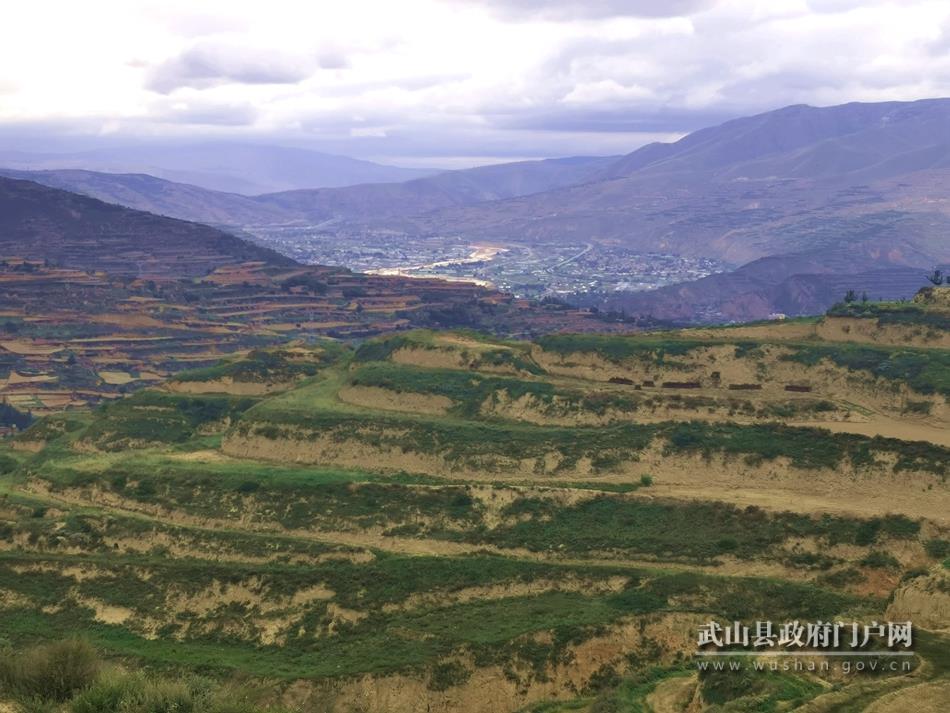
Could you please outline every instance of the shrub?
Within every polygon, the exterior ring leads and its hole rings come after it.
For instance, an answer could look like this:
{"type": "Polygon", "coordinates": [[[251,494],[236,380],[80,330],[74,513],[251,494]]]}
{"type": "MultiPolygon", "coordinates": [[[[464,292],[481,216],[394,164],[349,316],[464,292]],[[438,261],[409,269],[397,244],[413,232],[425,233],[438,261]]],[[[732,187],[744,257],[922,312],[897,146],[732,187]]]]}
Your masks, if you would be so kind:
{"type": "Polygon", "coordinates": [[[822,574],[816,580],[818,584],[834,587],[846,587],[852,585],[859,584],[867,579],[858,570],[852,567],[848,567],[837,571],[822,574]]]}
{"type": "Polygon", "coordinates": [[[737,549],[739,545],[738,541],[734,538],[728,537],[719,539],[716,544],[717,549],[721,552],[731,552],[737,549]]]}
{"type": "Polygon", "coordinates": [[[19,462],[11,456],[4,454],[0,454],[0,474],[7,474],[16,470],[19,466],[19,462]]]}
{"type": "Polygon", "coordinates": [[[912,539],[920,532],[920,523],[912,520],[902,515],[890,514],[885,516],[881,521],[881,526],[882,530],[893,537],[900,539],[912,539]]]}
{"type": "Polygon", "coordinates": [[[583,689],[584,693],[591,694],[615,688],[621,683],[621,678],[615,668],[608,664],[604,664],[596,671],[592,675],[583,689]]]}
{"type": "MultiPolygon", "coordinates": [[[[764,687],[763,676],[757,675],[752,666],[739,665],[736,670],[730,669],[728,658],[723,672],[716,671],[712,667],[700,671],[700,688],[704,700],[710,704],[721,705],[738,698],[762,691],[764,687]]],[[[739,662],[738,658],[732,661],[739,662]]]]}
{"type": "MultiPolygon", "coordinates": [[[[74,699],[70,706],[70,713],[209,713],[218,711],[219,707],[214,704],[213,683],[197,676],[178,681],[153,680],[140,673],[106,675],[74,699]]],[[[222,709],[236,712],[254,709],[231,706],[222,709]]]]}
{"type": "Polygon", "coordinates": [[[180,682],[149,682],[144,685],[131,687],[123,698],[118,710],[122,713],[203,713],[208,710],[205,706],[200,704],[186,685],[180,682]]]}
{"type": "Polygon", "coordinates": [[[903,574],[901,578],[901,583],[907,582],[920,577],[926,577],[930,572],[925,568],[912,568],[903,574]]]}
{"type": "Polygon", "coordinates": [[[355,352],[354,361],[358,362],[381,361],[387,360],[392,353],[404,347],[413,346],[424,346],[420,344],[415,344],[408,338],[404,336],[396,336],[383,339],[379,339],[366,342],[360,345],[355,352]]]}
{"type": "Polygon", "coordinates": [[[19,411],[18,409],[5,403],[0,403],[0,425],[9,426],[14,426],[21,430],[29,427],[34,420],[32,414],[19,411]]]}
{"type": "Polygon", "coordinates": [[[783,356],[783,360],[798,362],[810,366],[817,364],[823,359],[828,359],[837,365],[853,371],[867,371],[877,377],[905,383],[918,393],[927,394],[941,393],[945,395],[950,394],[950,354],[937,350],[888,348],[859,345],[810,345],[797,347],[796,352],[783,356]]]}
{"type": "Polygon", "coordinates": [[[42,698],[32,698],[19,701],[16,709],[18,713],[59,713],[60,709],[59,705],[53,701],[46,700],[42,698]]]}
{"type": "Polygon", "coordinates": [[[854,538],[854,544],[861,546],[867,546],[875,543],[880,533],[884,533],[898,539],[911,539],[919,533],[920,524],[902,515],[889,514],[881,518],[873,518],[864,522],[857,528],[854,538]]]}
{"type": "Polygon", "coordinates": [[[216,689],[212,681],[199,677],[189,677],[182,680],[173,681],[150,678],[141,673],[114,673],[103,677],[72,700],[69,706],[69,713],[259,713],[262,709],[244,700],[239,691],[216,689]]]}
{"type": "Polygon", "coordinates": [[[88,688],[73,700],[70,706],[70,713],[117,713],[126,698],[132,695],[135,689],[145,685],[144,678],[139,676],[117,675],[104,677],[88,688]]]}
{"type": "Polygon", "coordinates": [[[831,568],[838,560],[823,554],[808,552],[795,553],[786,558],[786,563],[793,566],[815,569],[827,570],[831,568]]]}
{"type": "Polygon", "coordinates": [[[861,546],[868,546],[876,541],[879,529],[879,524],[874,520],[870,520],[861,524],[856,531],[854,539],[854,544],[861,546]]]}
{"type": "Polygon", "coordinates": [[[428,689],[435,691],[445,691],[451,688],[465,683],[470,677],[470,673],[464,665],[455,661],[437,663],[432,669],[428,683],[428,689]]]}
{"type": "Polygon", "coordinates": [[[90,644],[81,640],[69,640],[33,647],[18,655],[0,659],[0,680],[3,690],[21,700],[40,699],[48,701],[65,701],[81,690],[93,684],[99,675],[100,661],[96,652],[90,644]]]}
{"type": "Polygon", "coordinates": [[[926,542],[924,546],[929,557],[936,559],[942,559],[950,555],[950,541],[943,539],[931,539],[926,542]]]}
{"type": "Polygon", "coordinates": [[[643,474],[640,478],[640,484],[645,487],[653,486],[654,481],[653,476],[648,474],[643,474]]]}
{"type": "Polygon", "coordinates": [[[904,406],[904,413],[927,415],[931,413],[933,404],[929,401],[919,401],[907,400],[904,406]]]}
{"type": "Polygon", "coordinates": [[[135,494],[141,498],[149,498],[155,496],[157,493],[157,487],[153,480],[147,479],[142,479],[137,485],[135,489],[135,494]]]}
{"type": "Polygon", "coordinates": [[[872,551],[860,561],[863,566],[874,568],[895,568],[899,567],[899,562],[891,555],[887,553],[879,551],[872,551]]]}

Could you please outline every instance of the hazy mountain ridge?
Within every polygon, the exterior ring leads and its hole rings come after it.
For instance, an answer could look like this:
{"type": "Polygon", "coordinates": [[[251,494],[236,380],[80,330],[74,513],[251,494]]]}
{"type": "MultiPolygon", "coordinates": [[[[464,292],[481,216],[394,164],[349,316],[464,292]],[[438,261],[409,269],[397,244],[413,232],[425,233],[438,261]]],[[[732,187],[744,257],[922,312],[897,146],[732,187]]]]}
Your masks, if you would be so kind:
{"type": "Polygon", "coordinates": [[[854,103],[824,108],[796,105],[727,122],[719,126],[695,131],[674,144],[652,144],[622,158],[605,171],[604,178],[626,177],[638,172],[665,173],[684,168],[692,172],[713,172],[722,177],[816,176],[823,174],[835,176],[874,165],[896,155],[950,141],[950,99],[933,99],[910,103],[894,102],[868,104],[854,103]],[[830,153],[839,156],[848,156],[851,160],[820,165],[810,164],[803,159],[830,153]]]}
{"type": "MultiPolygon", "coordinates": [[[[738,265],[778,256],[773,273],[746,284],[742,272],[733,279],[712,275],[687,290],[703,319],[760,318],[772,312],[813,313],[828,307],[830,295],[822,289],[819,298],[790,299],[780,286],[790,278],[821,274],[828,284],[847,284],[846,275],[887,270],[919,270],[950,261],[950,203],[946,198],[950,177],[950,100],[938,99],[909,103],[855,104],[826,108],[796,106],[698,131],[673,144],[650,144],[608,166],[598,181],[529,196],[434,213],[417,218],[407,230],[440,233],[452,226],[457,233],[485,238],[517,237],[538,242],[592,240],[615,241],[634,249],[710,257],[738,265]],[[753,311],[734,309],[744,299],[753,311]]],[[[636,294],[616,295],[605,302],[665,318],[685,316],[672,286],[654,295],[636,294]]],[[[908,297],[919,284],[915,279],[894,280],[888,297],[908,297]]]]}
{"type": "Polygon", "coordinates": [[[446,172],[437,175],[396,184],[383,184],[279,193],[260,196],[261,201],[300,212],[315,220],[333,219],[376,222],[381,219],[415,215],[435,210],[488,202],[539,193],[596,179],[600,171],[615,159],[611,157],[573,157],[569,158],[507,163],[446,172]]]}
{"type": "Polygon", "coordinates": [[[185,144],[111,148],[64,154],[50,154],[15,152],[0,152],[0,165],[10,168],[29,170],[79,169],[111,173],[143,173],[168,180],[213,190],[251,195],[269,192],[304,188],[335,187],[373,182],[402,181],[438,173],[436,169],[417,169],[383,165],[354,158],[295,148],[231,143],[185,144]]]}
{"type": "MultiPolygon", "coordinates": [[[[66,172],[30,175],[31,179],[151,211],[223,225],[259,225],[285,221],[319,224],[331,231],[390,230],[406,237],[447,235],[521,242],[609,242],[643,253],[664,252],[697,258],[710,258],[738,266],[780,256],[765,275],[753,264],[754,282],[745,283],[746,269],[732,281],[716,275],[696,286],[697,312],[705,319],[730,319],[737,310],[746,318],[763,317],[772,312],[807,313],[827,308],[827,292],[819,289],[820,298],[791,299],[778,287],[794,276],[799,284],[809,275],[824,275],[833,284],[848,282],[836,276],[887,270],[922,270],[950,260],[950,200],[950,99],[937,99],[908,103],[854,104],[825,108],[797,105],[699,130],[672,144],[651,144],[622,157],[576,158],[511,163],[443,173],[409,181],[271,193],[254,197],[210,192],[142,177],[66,172]],[[741,297],[757,307],[752,315],[729,306],[741,297]]],[[[630,294],[612,296],[604,302],[665,317],[683,311],[668,304],[669,288],[654,296],[630,294]]],[[[897,280],[886,297],[908,297],[914,280],[897,280]]]]}
{"type": "Polygon", "coordinates": [[[849,290],[866,293],[872,299],[897,299],[909,297],[927,283],[926,274],[933,265],[948,261],[950,216],[936,212],[905,213],[894,210],[850,217],[828,216],[807,218],[775,228],[774,245],[780,245],[782,239],[798,238],[802,248],[799,252],[771,255],[754,260],[733,271],[648,292],[620,293],[607,297],[602,306],[674,321],[737,321],[763,319],[774,313],[793,315],[819,314],[841,298],[849,290]]]}
{"type": "Polygon", "coordinates": [[[0,175],[31,181],[55,188],[85,195],[107,202],[134,209],[185,220],[224,225],[280,222],[299,217],[276,206],[267,205],[241,194],[214,191],[197,186],[169,181],[145,174],[115,174],[75,169],[32,171],[0,169],[0,175]]]}
{"type": "Polygon", "coordinates": [[[340,221],[348,224],[385,219],[398,219],[449,207],[463,206],[544,191],[593,179],[614,157],[573,157],[492,165],[442,173],[401,183],[373,183],[348,187],[290,191],[252,196],[206,189],[199,186],[170,181],[145,174],[118,174],[76,169],[30,171],[0,167],[0,174],[92,196],[104,201],[178,218],[222,225],[262,225],[288,221],[309,222],[340,221]]]}
{"type": "Polygon", "coordinates": [[[591,183],[457,211],[446,211],[419,219],[422,226],[435,231],[452,221],[460,231],[486,236],[525,233],[537,240],[573,239],[585,229],[591,236],[714,256],[740,262],[775,253],[768,243],[744,249],[731,233],[748,225],[768,227],[824,209],[857,211],[851,193],[861,190],[864,206],[875,204],[875,212],[888,205],[895,178],[910,182],[918,189],[917,203],[925,203],[934,191],[933,176],[911,175],[944,168],[950,158],[950,100],[930,100],[911,104],[849,105],[828,108],[792,107],[698,131],[673,144],[652,144],[616,161],[591,183]],[[733,214],[727,226],[717,224],[723,214],[733,214]],[[636,221],[637,231],[631,231],[629,221],[636,221]]]}

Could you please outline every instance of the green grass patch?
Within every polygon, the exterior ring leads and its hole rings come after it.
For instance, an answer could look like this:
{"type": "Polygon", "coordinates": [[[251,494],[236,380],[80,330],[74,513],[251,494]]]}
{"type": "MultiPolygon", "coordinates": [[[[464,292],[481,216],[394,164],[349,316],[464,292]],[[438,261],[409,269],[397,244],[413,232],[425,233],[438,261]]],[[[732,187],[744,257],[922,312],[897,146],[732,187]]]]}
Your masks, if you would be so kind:
{"type": "Polygon", "coordinates": [[[399,393],[418,393],[445,396],[455,403],[450,412],[457,416],[467,418],[478,418],[483,404],[504,396],[511,401],[527,396],[533,397],[541,409],[551,409],[557,399],[561,410],[578,411],[602,415],[611,409],[626,412],[636,411],[639,402],[629,395],[610,391],[587,392],[559,388],[549,382],[492,376],[458,370],[444,369],[426,369],[388,363],[375,363],[361,367],[351,378],[352,385],[383,388],[399,393]]]}
{"type": "Polygon", "coordinates": [[[944,332],[950,330],[950,314],[928,308],[924,305],[905,302],[870,302],[864,303],[855,302],[851,303],[838,303],[827,312],[828,316],[845,317],[850,317],[876,320],[879,325],[897,325],[911,327],[920,327],[929,330],[944,332]]]}
{"type": "Polygon", "coordinates": [[[668,439],[667,452],[700,452],[707,456],[717,452],[745,456],[750,463],[782,457],[788,458],[794,466],[805,469],[836,468],[846,460],[855,466],[873,466],[877,461],[876,456],[889,453],[897,455],[894,471],[918,470],[944,475],[947,471],[948,449],[934,444],[832,432],[818,428],[791,427],[776,424],[746,425],[691,422],[667,425],[665,429],[668,439]]]}
{"type": "Polygon", "coordinates": [[[950,395],[950,350],[890,348],[851,344],[831,345],[798,345],[792,353],[784,355],[783,359],[812,367],[824,359],[849,370],[869,372],[877,377],[906,384],[919,393],[950,395]]]}
{"type": "Polygon", "coordinates": [[[359,363],[386,361],[390,360],[394,352],[404,348],[414,348],[457,353],[474,370],[484,367],[497,369],[506,367],[531,374],[542,374],[543,370],[530,356],[528,343],[497,339],[475,332],[462,330],[454,332],[438,333],[422,330],[418,330],[413,332],[366,341],[357,348],[354,357],[354,362],[359,363]],[[438,339],[444,334],[450,336],[454,334],[464,337],[468,342],[475,342],[476,346],[468,346],[438,339]]]}
{"type": "Polygon", "coordinates": [[[868,546],[884,535],[898,539],[914,539],[919,531],[919,524],[901,516],[864,520],[827,515],[816,517],[791,513],[770,513],[754,507],[740,508],[722,503],[662,502],[603,495],[568,507],[558,506],[549,500],[524,496],[509,505],[503,513],[516,521],[500,525],[489,531],[455,531],[433,532],[433,536],[506,547],[526,547],[532,551],[577,554],[610,553],[628,556],[647,556],[665,560],[709,562],[722,555],[732,555],[742,558],[754,558],[768,553],[791,537],[815,537],[829,544],[846,543],[868,546]]]}
{"type": "Polygon", "coordinates": [[[287,382],[316,375],[320,370],[338,362],[346,354],[344,346],[326,340],[319,349],[313,349],[302,359],[298,354],[281,349],[257,349],[240,358],[225,360],[218,364],[207,368],[187,370],[175,375],[174,380],[185,382],[205,382],[229,378],[241,383],[287,382]]]}
{"type": "Polygon", "coordinates": [[[647,360],[657,365],[678,366],[675,357],[684,356],[695,350],[706,348],[717,343],[701,340],[679,339],[651,336],[611,335],[593,334],[554,334],[537,338],[536,343],[546,351],[559,354],[563,356],[578,353],[593,353],[615,362],[621,362],[627,359],[636,358],[647,360]]]}
{"type": "Polygon", "coordinates": [[[863,605],[860,599],[805,586],[755,579],[736,580],[684,573],[646,578],[632,570],[551,565],[488,557],[380,557],[366,564],[337,561],[301,566],[222,564],[184,560],[102,557],[92,560],[101,579],[75,580],[55,568],[80,565],[84,558],[59,558],[0,555],[0,586],[32,601],[28,609],[9,609],[0,624],[0,634],[15,642],[38,640],[54,630],[59,636],[80,631],[106,650],[160,667],[181,667],[201,671],[242,670],[256,676],[283,678],[320,678],[424,669],[459,651],[469,651],[483,664],[523,659],[542,671],[545,664],[560,659],[571,642],[581,642],[623,617],[658,611],[706,611],[726,618],[829,616],[863,605]],[[203,614],[196,630],[187,627],[193,616],[173,617],[158,639],[146,639],[125,625],[99,624],[88,606],[74,604],[73,593],[136,611],[132,624],[142,617],[167,618],[164,592],[199,593],[215,583],[225,586],[256,580],[269,601],[317,585],[331,588],[338,604],[368,614],[362,621],[338,626],[333,636],[325,634],[329,619],[326,602],[316,601],[299,610],[297,619],[283,645],[264,646],[235,632],[235,625],[261,615],[252,605],[232,603],[203,614]],[[601,578],[620,574],[630,577],[627,589],[615,594],[591,595],[562,591],[523,596],[384,611],[384,604],[399,604],[415,593],[449,592],[480,585],[532,581],[538,578],[555,581],[566,576],[601,578]],[[28,561],[43,565],[28,577],[19,576],[18,567],[28,561]],[[538,631],[554,632],[547,644],[522,638],[538,631]]]}
{"type": "Polygon", "coordinates": [[[90,441],[105,450],[126,448],[130,443],[138,445],[145,443],[183,443],[197,434],[202,427],[230,421],[252,406],[256,401],[250,397],[203,396],[188,396],[152,391],[140,391],[132,396],[100,407],[88,427],[82,432],[81,437],[90,441]]]}

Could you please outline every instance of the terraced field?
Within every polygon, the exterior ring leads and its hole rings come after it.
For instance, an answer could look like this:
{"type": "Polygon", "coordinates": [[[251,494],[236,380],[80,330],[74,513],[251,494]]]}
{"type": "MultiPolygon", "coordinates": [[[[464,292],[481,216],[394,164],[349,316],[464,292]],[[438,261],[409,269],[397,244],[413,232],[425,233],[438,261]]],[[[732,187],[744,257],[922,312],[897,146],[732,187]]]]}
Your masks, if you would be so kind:
{"type": "Polygon", "coordinates": [[[1,456],[0,635],[17,644],[81,634],[113,661],[175,680],[198,674],[227,690],[244,685],[251,706],[278,705],[294,711],[845,711],[901,711],[920,696],[945,701],[950,682],[950,428],[950,356],[940,329],[878,325],[876,316],[849,315],[817,321],[637,336],[552,335],[533,342],[504,341],[469,332],[406,332],[349,346],[329,340],[258,350],[89,411],[50,416],[15,438],[1,456]],[[875,675],[784,669],[749,675],[696,669],[696,629],[709,620],[913,620],[917,627],[911,670],[875,675]]]}
{"type": "MultiPolygon", "coordinates": [[[[485,325],[513,332],[545,328],[551,323],[573,325],[577,329],[616,329],[622,325],[608,324],[586,310],[545,310],[532,303],[468,284],[353,274],[341,269],[246,262],[222,266],[201,277],[178,279],[162,275],[131,277],[56,267],[7,255],[0,257],[0,289],[4,295],[0,312],[0,399],[25,414],[44,415],[66,409],[92,406],[162,380],[182,370],[213,366],[219,359],[295,339],[321,336],[359,338],[414,326],[485,325]]],[[[0,429],[14,424],[0,417],[0,429]]]]}

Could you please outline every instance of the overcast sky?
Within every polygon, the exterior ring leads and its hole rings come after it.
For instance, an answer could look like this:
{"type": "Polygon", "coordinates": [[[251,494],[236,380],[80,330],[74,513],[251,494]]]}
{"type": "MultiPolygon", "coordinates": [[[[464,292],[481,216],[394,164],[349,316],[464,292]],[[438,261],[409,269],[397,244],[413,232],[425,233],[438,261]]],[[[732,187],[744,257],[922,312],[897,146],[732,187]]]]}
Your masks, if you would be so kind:
{"type": "Polygon", "coordinates": [[[223,138],[301,146],[404,165],[455,167],[525,157],[625,153],[648,141],[669,139],[724,119],[796,103],[824,104],[950,96],[950,0],[939,0],[316,0],[309,1],[179,0],[34,0],[6,3],[0,23],[0,147],[57,150],[143,140],[223,138]]]}

